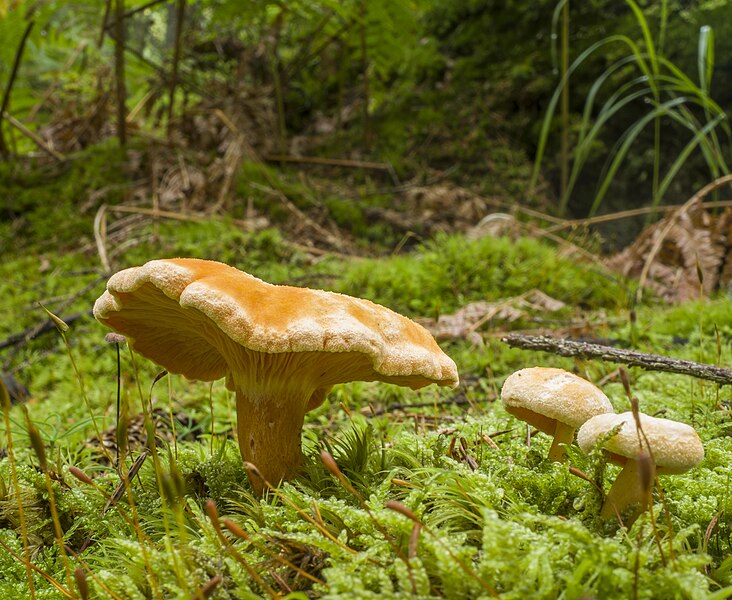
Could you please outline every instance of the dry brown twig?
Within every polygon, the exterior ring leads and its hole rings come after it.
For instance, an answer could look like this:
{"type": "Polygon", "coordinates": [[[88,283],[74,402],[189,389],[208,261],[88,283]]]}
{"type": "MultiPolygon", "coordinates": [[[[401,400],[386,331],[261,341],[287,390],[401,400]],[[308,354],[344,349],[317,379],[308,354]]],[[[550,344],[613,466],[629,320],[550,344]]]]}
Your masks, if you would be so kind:
{"type": "Polygon", "coordinates": [[[4,136],[2,132],[2,119],[6,112],[10,102],[10,98],[15,80],[17,75],[24,50],[27,41],[35,22],[31,20],[27,24],[15,54],[14,61],[11,70],[0,104],[0,155],[7,156],[9,152],[5,142],[4,136]]]}
{"type": "Polygon", "coordinates": [[[52,148],[46,141],[15,118],[6,111],[2,115],[5,120],[16,129],[35,143],[39,148],[47,153],[59,162],[66,160],[66,156],[52,148]]]}
{"type": "Polygon", "coordinates": [[[513,347],[537,351],[543,351],[564,356],[587,358],[594,358],[636,366],[648,370],[682,374],[715,382],[721,385],[732,385],[732,370],[713,365],[632,350],[621,349],[603,345],[550,337],[545,335],[537,336],[514,333],[503,337],[502,341],[513,347]]]}

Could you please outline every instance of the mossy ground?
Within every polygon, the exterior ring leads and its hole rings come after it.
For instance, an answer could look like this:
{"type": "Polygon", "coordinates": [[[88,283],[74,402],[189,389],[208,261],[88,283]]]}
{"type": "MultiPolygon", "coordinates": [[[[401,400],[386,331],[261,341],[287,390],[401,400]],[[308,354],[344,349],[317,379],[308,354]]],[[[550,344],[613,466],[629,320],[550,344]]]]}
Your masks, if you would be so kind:
{"type": "MultiPolygon", "coordinates": [[[[104,509],[120,478],[85,440],[116,423],[117,348],[104,342],[105,329],[87,314],[104,286],[88,217],[64,224],[74,236],[56,240],[63,253],[31,234],[18,248],[3,252],[0,281],[5,317],[0,323],[0,340],[40,322],[45,314],[38,304],[64,315],[79,314],[63,338],[54,331],[3,350],[4,368],[29,385],[32,397],[25,407],[43,442],[52,479],[43,475],[21,406],[9,411],[13,447],[6,431],[1,445],[12,450],[16,474],[8,457],[0,460],[0,598],[31,597],[15,489],[20,486],[35,597],[59,598],[76,589],[73,570],[83,568],[93,598],[190,598],[208,592],[210,598],[252,598],[278,594],[295,598],[473,597],[538,598],[720,598],[732,596],[732,446],[729,389],[683,376],[629,369],[631,385],[643,411],[694,424],[704,442],[707,456],[701,466],[685,475],[661,477],[653,517],[642,516],[629,531],[598,521],[600,497],[595,486],[569,470],[571,466],[607,487],[618,469],[571,447],[569,465],[546,461],[549,439],[541,434],[528,438],[526,428],[503,410],[496,398],[503,380],[512,371],[530,365],[562,366],[603,385],[618,412],[630,408],[614,364],[580,361],[508,348],[495,333],[506,324],[488,323],[483,347],[460,341],[443,344],[459,366],[463,385],[456,391],[429,388],[416,392],[382,384],[360,383],[338,386],[324,405],[308,415],[303,436],[306,462],[302,476],[260,500],[253,498],[237,447],[231,436],[234,402],[222,383],[201,384],[170,376],[155,382],[159,369],[121,348],[121,398],[131,415],[148,406],[184,412],[197,422],[199,441],[186,441],[184,428],[146,460],[117,507],[104,509]],[[319,460],[321,450],[330,451],[353,490],[336,479],[319,460]],[[238,526],[218,534],[205,506],[214,499],[220,516],[238,526]],[[57,511],[67,548],[65,560],[55,540],[52,510],[57,511]],[[413,512],[420,525],[386,506],[396,500],[413,512]],[[94,486],[74,478],[70,466],[94,476],[94,486]]],[[[184,255],[223,260],[270,281],[331,289],[369,298],[415,317],[451,312],[470,301],[508,298],[536,288],[568,304],[554,320],[559,327],[581,319],[592,335],[653,352],[726,365],[732,362],[729,340],[732,312],[725,296],[671,308],[649,301],[628,317],[632,285],[590,264],[562,258],[551,245],[532,239],[485,238],[471,241],[457,234],[439,236],[405,255],[347,261],[333,256],[313,260],[271,230],[245,234],[228,220],[202,223],[160,223],[135,230],[136,244],[116,248],[115,266],[122,267],[162,256],[184,255]]]]}

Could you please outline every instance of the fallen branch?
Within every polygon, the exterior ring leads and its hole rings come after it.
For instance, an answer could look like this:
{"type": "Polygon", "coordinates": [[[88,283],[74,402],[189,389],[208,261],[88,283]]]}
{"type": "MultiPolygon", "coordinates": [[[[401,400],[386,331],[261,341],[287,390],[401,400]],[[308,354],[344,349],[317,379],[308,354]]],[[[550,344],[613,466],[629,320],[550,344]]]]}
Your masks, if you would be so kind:
{"type": "Polygon", "coordinates": [[[530,350],[544,351],[562,356],[586,358],[595,358],[640,367],[647,370],[668,372],[685,375],[716,382],[721,385],[732,385],[732,370],[727,369],[713,365],[631,350],[626,350],[603,345],[555,338],[548,336],[535,336],[519,334],[509,334],[501,339],[510,346],[530,350]]]}
{"type": "MultiPolygon", "coordinates": [[[[57,327],[51,319],[48,319],[17,333],[11,335],[0,342],[0,350],[29,341],[45,333],[52,331],[56,331],[57,327]]],[[[66,316],[62,319],[66,324],[70,324],[86,316],[91,316],[91,311],[85,311],[76,313],[66,316]]]]}

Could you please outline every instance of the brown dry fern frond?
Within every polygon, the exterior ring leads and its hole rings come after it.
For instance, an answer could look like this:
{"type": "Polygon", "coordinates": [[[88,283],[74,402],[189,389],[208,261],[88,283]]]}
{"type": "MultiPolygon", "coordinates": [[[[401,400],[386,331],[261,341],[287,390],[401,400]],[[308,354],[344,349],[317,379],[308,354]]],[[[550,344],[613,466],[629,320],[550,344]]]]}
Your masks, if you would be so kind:
{"type": "Polygon", "coordinates": [[[732,273],[732,267],[727,266],[732,229],[732,212],[728,209],[721,213],[714,215],[697,199],[655,223],[646,227],[631,245],[605,260],[608,267],[629,277],[639,278],[642,287],[647,287],[663,299],[673,302],[680,302],[708,295],[727,283],[732,273]]]}

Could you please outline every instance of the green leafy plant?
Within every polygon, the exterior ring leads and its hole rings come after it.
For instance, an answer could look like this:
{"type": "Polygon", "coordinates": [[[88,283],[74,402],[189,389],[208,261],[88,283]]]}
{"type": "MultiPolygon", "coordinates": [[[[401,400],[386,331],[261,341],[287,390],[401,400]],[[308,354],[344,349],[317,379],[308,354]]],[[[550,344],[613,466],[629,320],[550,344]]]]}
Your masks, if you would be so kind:
{"type": "MultiPolygon", "coordinates": [[[[715,102],[711,95],[711,84],[714,67],[714,41],[712,29],[705,25],[699,32],[697,60],[698,78],[697,83],[663,54],[662,42],[654,40],[649,24],[639,5],[633,0],[627,0],[641,33],[641,42],[625,34],[615,34],[595,42],[575,59],[557,86],[548,106],[541,129],[533,172],[529,188],[533,189],[537,183],[557,105],[567,83],[595,54],[608,53],[619,45],[623,50],[605,70],[596,77],[586,96],[572,156],[572,166],[566,189],[562,190],[558,213],[564,213],[578,179],[603,131],[613,119],[619,119],[630,106],[644,103],[649,109],[625,130],[609,154],[589,210],[590,216],[598,210],[620,168],[630,155],[631,149],[637,154],[637,143],[646,129],[653,125],[652,164],[653,175],[651,204],[656,207],[663,199],[669,187],[694,151],[701,152],[712,179],[727,171],[728,147],[717,132],[720,128],[728,143],[732,134],[725,110],[715,102]],[[663,136],[670,137],[673,131],[687,130],[690,137],[662,177],[661,168],[663,136]],[[607,86],[613,87],[600,107],[595,106],[607,86]],[[662,127],[663,122],[675,127],[662,127]]],[[[663,20],[659,35],[663,39],[666,24],[663,20]]],[[[666,1],[661,14],[666,15],[666,1]]]]}

